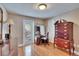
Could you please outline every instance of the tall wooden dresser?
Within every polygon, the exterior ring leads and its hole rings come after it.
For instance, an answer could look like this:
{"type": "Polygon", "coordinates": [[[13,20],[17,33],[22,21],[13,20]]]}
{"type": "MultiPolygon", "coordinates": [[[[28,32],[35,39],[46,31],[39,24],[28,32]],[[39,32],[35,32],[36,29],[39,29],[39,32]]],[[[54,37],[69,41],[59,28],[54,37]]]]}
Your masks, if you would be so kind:
{"type": "Polygon", "coordinates": [[[69,52],[70,56],[73,51],[74,54],[74,47],[73,34],[73,23],[72,22],[68,22],[64,20],[60,21],[56,21],[55,26],[55,32],[54,45],[55,47],[59,47],[59,48],[69,52]]]}

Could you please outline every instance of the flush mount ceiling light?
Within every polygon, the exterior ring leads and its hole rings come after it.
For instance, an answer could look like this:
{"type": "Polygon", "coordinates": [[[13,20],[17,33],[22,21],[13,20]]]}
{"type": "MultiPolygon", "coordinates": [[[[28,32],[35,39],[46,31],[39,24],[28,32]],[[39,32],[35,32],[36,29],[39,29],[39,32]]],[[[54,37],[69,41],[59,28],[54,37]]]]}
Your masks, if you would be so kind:
{"type": "Polygon", "coordinates": [[[39,4],[38,7],[40,10],[45,10],[47,7],[47,5],[43,3],[41,4],[39,4]]]}

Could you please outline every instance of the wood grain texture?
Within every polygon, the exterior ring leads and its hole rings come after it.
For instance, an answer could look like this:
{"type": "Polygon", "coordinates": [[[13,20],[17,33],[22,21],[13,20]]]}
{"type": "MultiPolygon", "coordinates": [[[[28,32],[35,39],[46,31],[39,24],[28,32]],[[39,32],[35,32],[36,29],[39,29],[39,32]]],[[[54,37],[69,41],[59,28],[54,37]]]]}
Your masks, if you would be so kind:
{"type": "Polygon", "coordinates": [[[32,55],[37,56],[69,56],[69,54],[68,53],[57,48],[54,48],[53,44],[50,43],[49,45],[41,45],[37,46],[39,45],[34,45],[34,48],[32,50],[32,55]]]}
{"type": "Polygon", "coordinates": [[[18,56],[23,56],[24,54],[24,48],[23,47],[19,47],[18,50],[18,56]]]}
{"type": "MultiPolygon", "coordinates": [[[[31,52],[30,52],[27,54],[31,53],[31,56],[68,56],[70,55],[66,52],[57,48],[54,48],[53,44],[51,43],[48,44],[50,45],[46,45],[40,44],[42,45],[35,45],[37,44],[30,45],[31,47],[31,52]]],[[[24,53],[23,47],[19,47],[21,48],[18,48],[18,55],[22,56],[25,55],[23,54],[28,52],[25,52],[24,53]]],[[[27,46],[26,45],[26,47],[27,47],[27,46]]]]}

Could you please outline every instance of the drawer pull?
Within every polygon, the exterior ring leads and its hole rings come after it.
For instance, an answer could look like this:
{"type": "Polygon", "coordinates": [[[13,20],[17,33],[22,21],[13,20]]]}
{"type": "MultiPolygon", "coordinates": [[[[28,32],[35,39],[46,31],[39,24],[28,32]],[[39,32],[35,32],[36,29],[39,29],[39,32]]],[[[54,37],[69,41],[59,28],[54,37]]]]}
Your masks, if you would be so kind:
{"type": "Polygon", "coordinates": [[[64,47],[68,47],[66,44],[64,47]]]}
{"type": "Polygon", "coordinates": [[[66,45],[68,42],[65,42],[66,45]]]}

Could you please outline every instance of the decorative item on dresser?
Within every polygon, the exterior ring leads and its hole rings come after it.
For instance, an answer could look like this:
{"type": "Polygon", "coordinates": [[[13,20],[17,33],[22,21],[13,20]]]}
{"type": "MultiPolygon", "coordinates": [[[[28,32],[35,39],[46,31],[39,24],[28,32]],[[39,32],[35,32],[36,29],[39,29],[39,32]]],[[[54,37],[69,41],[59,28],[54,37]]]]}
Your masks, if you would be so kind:
{"type": "Polygon", "coordinates": [[[56,20],[55,27],[55,32],[54,45],[55,47],[59,47],[59,48],[69,52],[70,56],[72,54],[72,50],[74,55],[74,47],[73,34],[73,23],[72,22],[68,22],[64,20],[58,20],[57,22],[56,20]]]}

